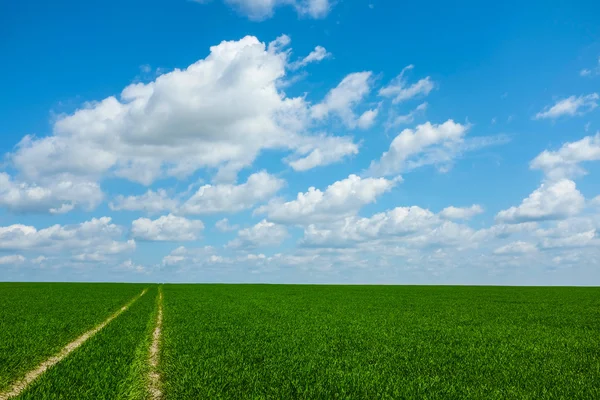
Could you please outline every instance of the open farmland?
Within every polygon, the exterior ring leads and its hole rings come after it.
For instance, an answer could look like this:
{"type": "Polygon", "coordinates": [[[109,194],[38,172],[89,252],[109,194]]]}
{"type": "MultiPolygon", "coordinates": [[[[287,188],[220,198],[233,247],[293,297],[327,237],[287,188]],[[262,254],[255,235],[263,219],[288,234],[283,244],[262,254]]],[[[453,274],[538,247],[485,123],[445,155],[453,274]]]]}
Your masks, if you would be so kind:
{"type": "Polygon", "coordinates": [[[6,389],[10,383],[50,356],[56,353],[71,340],[105,319],[118,308],[128,301],[142,290],[143,286],[130,284],[80,284],[58,283],[0,283],[0,392],[6,389]]]}
{"type": "MultiPolygon", "coordinates": [[[[16,398],[23,399],[72,399],[309,398],[583,398],[600,398],[600,290],[596,288],[550,288],[371,286],[212,285],[119,285],[67,284],[71,298],[79,296],[76,286],[85,292],[110,291],[116,287],[131,288],[127,294],[115,291],[113,308],[104,310],[107,317],[125,304],[130,306],[71,353],[28,385],[16,398]],[[157,329],[159,311],[163,310],[162,329],[157,329]],[[155,357],[151,356],[153,344],[157,344],[155,357]]],[[[54,315],[67,315],[77,302],[71,299],[63,305],[52,296],[65,297],[59,291],[47,289],[53,284],[39,284],[39,289],[55,306],[54,315]]],[[[23,291],[13,290],[12,297],[33,292],[24,284],[23,291]]],[[[35,310],[22,308],[23,318],[30,319],[35,310]]],[[[82,328],[63,341],[68,342],[87,328],[82,328]]],[[[9,359],[4,349],[1,357],[9,359]]]]}
{"type": "Polygon", "coordinates": [[[169,399],[200,398],[465,398],[600,398],[600,290],[581,288],[427,287],[377,286],[303,286],[167,285],[164,290],[165,303],[164,356],[165,393],[169,399]]]}

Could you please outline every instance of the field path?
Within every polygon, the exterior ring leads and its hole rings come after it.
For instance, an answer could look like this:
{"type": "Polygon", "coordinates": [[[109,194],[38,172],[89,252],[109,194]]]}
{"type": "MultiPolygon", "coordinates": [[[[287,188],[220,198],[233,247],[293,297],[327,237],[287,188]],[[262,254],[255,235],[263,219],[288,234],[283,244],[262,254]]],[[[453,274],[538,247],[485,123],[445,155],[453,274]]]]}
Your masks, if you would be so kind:
{"type": "Polygon", "coordinates": [[[16,382],[6,392],[0,392],[0,400],[7,400],[17,396],[47,370],[61,361],[71,353],[96,334],[112,321],[129,308],[132,304],[146,293],[148,289],[144,289],[139,295],[134,298],[128,303],[114,313],[103,322],[92,329],[86,332],[73,341],[69,343],[57,354],[51,357],[26,374],[24,378],[16,382]]]}
{"type": "Polygon", "coordinates": [[[161,383],[161,378],[158,370],[159,360],[160,340],[162,331],[163,311],[163,297],[162,288],[159,288],[159,295],[157,317],[156,325],[153,334],[149,357],[150,368],[149,381],[149,391],[151,399],[155,400],[159,400],[162,398],[161,383]]]}

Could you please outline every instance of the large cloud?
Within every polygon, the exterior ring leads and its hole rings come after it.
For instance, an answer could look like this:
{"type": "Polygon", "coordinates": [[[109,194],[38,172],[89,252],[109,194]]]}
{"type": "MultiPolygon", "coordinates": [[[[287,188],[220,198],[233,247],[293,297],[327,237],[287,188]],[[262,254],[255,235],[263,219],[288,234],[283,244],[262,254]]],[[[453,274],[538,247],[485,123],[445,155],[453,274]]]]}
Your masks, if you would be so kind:
{"type": "Polygon", "coordinates": [[[82,261],[93,260],[98,261],[105,260],[107,256],[114,255],[134,250],[136,245],[134,240],[120,241],[123,231],[119,226],[112,223],[110,217],[95,218],[77,225],[55,225],[39,230],[32,226],[17,224],[4,227],[0,227],[0,250],[16,250],[47,254],[48,253],[57,254],[61,256],[72,254],[74,258],[82,261]]]}
{"type": "Polygon", "coordinates": [[[284,226],[265,220],[263,220],[252,227],[240,230],[237,238],[228,243],[228,247],[235,248],[251,248],[280,245],[287,236],[287,230],[284,226]]]}
{"type": "Polygon", "coordinates": [[[131,232],[132,236],[137,239],[152,241],[192,241],[197,239],[200,231],[204,229],[203,223],[198,220],[190,220],[170,214],[154,220],[146,218],[141,218],[133,221],[131,232]]]}
{"type": "Polygon", "coordinates": [[[499,212],[496,217],[497,221],[508,223],[519,223],[532,221],[555,220],[563,219],[577,214],[583,209],[585,202],[583,195],[577,190],[575,182],[567,179],[563,179],[558,181],[551,181],[542,183],[540,187],[533,192],[517,207],[513,207],[499,212]]]}
{"type": "Polygon", "coordinates": [[[568,177],[575,177],[580,176],[586,173],[584,169],[579,164],[586,161],[595,161],[600,160],[600,132],[593,136],[587,136],[578,141],[566,143],[557,151],[550,151],[546,150],[539,154],[530,164],[531,169],[540,169],[549,177],[553,179],[558,179],[568,177]]]}
{"type": "MultiPolygon", "coordinates": [[[[14,165],[27,179],[36,180],[62,173],[95,178],[108,173],[148,185],[161,176],[185,177],[202,168],[218,168],[218,178],[232,180],[240,169],[249,166],[263,149],[295,150],[301,147],[301,156],[316,150],[329,156],[311,159],[311,167],[339,161],[344,155],[356,153],[355,147],[345,145],[346,151],[328,151],[327,145],[338,145],[335,140],[314,140],[307,130],[311,124],[309,106],[302,97],[290,98],[278,89],[278,82],[285,76],[289,53],[284,48],[290,38],[282,37],[268,46],[250,35],[237,41],[225,41],[211,48],[209,55],[186,68],[161,75],[154,82],[133,84],[126,87],[118,98],[113,96],[97,102],[90,102],[72,114],[60,116],[54,125],[52,136],[40,138],[26,136],[11,156],[14,165]]],[[[343,143],[349,143],[349,138],[343,138],[343,143]]]]}
{"type": "Polygon", "coordinates": [[[237,185],[231,184],[204,185],[183,204],[181,208],[181,212],[187,214],[206,214],[224,212],[235,212],[250,208],[256,204],[267,200],[283,187],[284,181],[273,176],[263,171],[253,174],[248,178],[246,183],[237,185]]]}
{"type": "Polygon", "coordinates": [[[50,180],[43,185],[32,184],[13,180],[7,173],[0,173],[0,205],[11,211],[19,213],[34,212],[60,214],[70,211],[76,207],[80,207],[89,210],[95,208],[103,199],[103,194],[98,183],[61,176],[54,180],[50,180]]]}
{"type": "Polygon", "coordinates": [[[144,211],[150,213],[155,213],[165,211],[172,211],[177,209],[178,205],[178,201],[169,197],[165,189],[160,189],[156,191],[148,190],[145,194],[137,196],[133,195],[125,196],[120,195],[116,197],[114,201],[109,204],[110,209],[116,211],[124,210],[131,211],[144,211]]]}
{"type": "Polygon", "coordinates": [[[429,122],[419,125],[414,129],[405,129],[393,139],[388,151],[383,154],[380,160],[372,162],[369,170],[372,175],[391,175],[426,164],[448,163],[452,157],[458,146],[461,142],[469,127],[449,120],[442,124],[434,125],[429,122]]]}
{"type": "Polygon", "coordinates": [[[364,205],[375,202],[378,196],[392,189],[398,180],[390,180],[383,178],[361,178],[352,174],[348,178],[334,183],[327,187],[325,191],[312,187],[305,193],[298,193],[296,200],[286,202],[276,199],[257,209],[255,214],[266,214],[269,220],[279,223],[305,225],[316,222],[336,220],[355,213],[364,205]]]}
{"type": "Polygon", "coordinates": [[[376,214],[367,218],[361,218],[354,216],[348,217],[336,223],[330,224],[311,224],[305,229],[304,245],[331,247],[346,246],[352,243],[380,239],[393,236],[405,236],[425,231],[439,225],[441,221],[435,214],[428,210],[413,205],[413,207],[398,207],[392,210],[376,214]]]}

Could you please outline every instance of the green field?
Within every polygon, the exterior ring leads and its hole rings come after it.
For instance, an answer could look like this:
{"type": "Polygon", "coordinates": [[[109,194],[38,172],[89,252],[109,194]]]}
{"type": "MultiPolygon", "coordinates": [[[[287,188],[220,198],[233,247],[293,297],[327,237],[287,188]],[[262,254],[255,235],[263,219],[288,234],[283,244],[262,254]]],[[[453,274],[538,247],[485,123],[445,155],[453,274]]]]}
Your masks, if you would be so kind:
{"type": "MultiPolygon", "coordinates": [[[[550,398],[579,399],[600,398],[600,288],[565,288],[369,286],[203,285],[163,285],[164,317],[160,346],[160,371],[164,399],[230,398],[281,399],[467,398],[528,399],[550,398]]],[[[69,356],[42,375],[17,398],[26,399],[148,399],[148,353],[158,308],[156,285],[131,285],[128,295],[117,285],[61,284],[65,291],[47,289],[52,285],[40,284],[38,289],[49,297],[62,298],[66,305],[61,314],[56,309],[52,315],[66,315],[76,301],[63,299],[81,295],[77,287],[119,297],[107,314],[130,300],[145,287],[151,288],[127,310],[69,356]]],[[[44,327],[43,316],[33,307],[20,307],[23,318],[33,320],[30,314],[38,313],[37,326],[44,327]]],[[[19,285],[12,284],[12,303],[19,303],[19,285]]],[[[31,288],[23,283],[22,302],[31,294],[31,288]]],[[[2,359],[19,356],[5,354],[3,347],[2,359]]],[[[36,340],[35,332],[28,331],[32,341],[36,340]]],[[[60,301],[55,299],[56,308],[61,309],[60,301]]]]}
{"type": "Polygon", "coordinates": [[[128,284],[79,284],[57,283],[0,283],[0,392],[7,388],[10,383],[41,362],[58,351],[71,340],[88,330],[105,319],[122,305],[141,292],[143,286],[128,284]]]}

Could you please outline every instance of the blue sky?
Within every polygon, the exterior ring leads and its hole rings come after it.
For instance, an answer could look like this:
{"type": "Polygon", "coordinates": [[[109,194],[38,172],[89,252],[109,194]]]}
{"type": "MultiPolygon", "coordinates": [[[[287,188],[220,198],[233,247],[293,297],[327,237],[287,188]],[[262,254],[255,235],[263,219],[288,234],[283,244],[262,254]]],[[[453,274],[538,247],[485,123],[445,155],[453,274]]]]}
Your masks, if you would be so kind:
{"type": "Polygon", "coordinates": [[[0,172],[0,280],[464,284],[600,284],[600,58],[600,6],[595,2],[505,2],[485,6],[478,2],[424,4],[377,1],[276,0],[104,2],[101,8],[87,2],[13,2],[0,8],[0,51],[3,55],[0,107],[0,147],[4,157],[0,172]]]}

